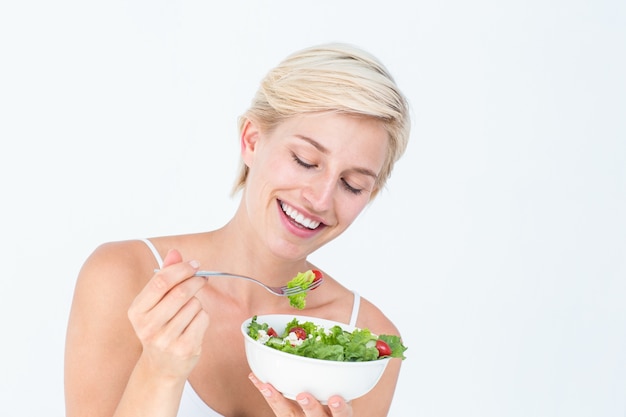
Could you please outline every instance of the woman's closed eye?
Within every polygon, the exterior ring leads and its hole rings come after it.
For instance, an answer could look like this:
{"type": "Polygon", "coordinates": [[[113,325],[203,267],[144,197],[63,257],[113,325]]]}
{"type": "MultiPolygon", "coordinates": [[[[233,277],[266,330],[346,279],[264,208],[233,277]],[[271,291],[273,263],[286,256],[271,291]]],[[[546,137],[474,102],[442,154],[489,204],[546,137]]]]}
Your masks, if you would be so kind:
{"type": "Polygon", "coordinates": [[[341,181],[343,185],[344,189],[356,195],[357,195],[361,194],[363,190],[352,186],[348,183],[346,179],[342,178],[341,181]]]}
{"type": "Polygon", "coordinates": [[[293,159],[301,166],[305,168],[309,169],[317,167],[317,165],[315,164],[311,164],[304,161],[296,155],[294,154],[292,154],[293,159]]]}

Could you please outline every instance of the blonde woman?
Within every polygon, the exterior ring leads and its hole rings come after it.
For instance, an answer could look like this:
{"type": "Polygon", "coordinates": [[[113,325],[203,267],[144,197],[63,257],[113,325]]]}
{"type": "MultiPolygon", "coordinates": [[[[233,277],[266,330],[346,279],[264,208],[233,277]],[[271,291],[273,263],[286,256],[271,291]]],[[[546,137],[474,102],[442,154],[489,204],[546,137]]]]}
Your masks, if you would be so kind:
{"type": "Polygon", "coordinates": [[[299,51],[288,57],[265,76],[247,112],[240,118],[241,170],[233,191],[240,194],[240,203],[231,220],[220,229],[192,234],[106,243],[96,248],[83,265],[77,280],[67,333],[65,371],[67,417],[130,417],[221,416],[234,417],[291,416],[378,417],[388,415],[402,360],[393,358],[380,381],[371,392],[349,403],[334,395],[324,406],[307,393],[299,394],[295,401],[286,399],[270,385],[259,382],[247,366],[239,324],[251,316],[272,313],[294,314],[289,302],[243,280],[207,279],[192,276],[198,268],[233,272],[259,278],[269,285],[282,286],[300,271],[319,269],[326,278],[323,285],[309,294],[303,313],[371,329],[374,333],[399,335],[398,329],[375,305],[344,286],[320,265],[311,265],[307,256],[343,233],[379,192],[407,145],[410,125],[407,102],[384,66],[367,52],[345,44],[327,44],[299,51]]]}

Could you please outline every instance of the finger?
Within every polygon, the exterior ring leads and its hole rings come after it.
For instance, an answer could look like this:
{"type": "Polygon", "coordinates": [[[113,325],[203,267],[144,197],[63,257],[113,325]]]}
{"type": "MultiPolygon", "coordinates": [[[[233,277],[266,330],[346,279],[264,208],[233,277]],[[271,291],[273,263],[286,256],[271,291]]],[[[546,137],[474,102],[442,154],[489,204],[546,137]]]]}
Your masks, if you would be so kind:
{"type": "Polygon", "coordinates": [[[264,397],[269,406],[272,408],[276,416],[291,415],[295,415],[299,414],[298,405],[292,401],[287,399],[270,384],[261,382],[253,373],[249,373],[249,378],[255,386],[264,397]]]}
{"type": "Polygon", "coordinates": [[[200,347],[201,347],[203,338],[210,321],[209,315],[202,308],[193,318],[183,332],[180,339],[184,342],[192,343],[200,347]]]}
{"type": "Polygon", "coordinates": [[[352,407],[350,403],[345,401],[342,397],[334,395],[336,396],[331,396],[328,400],[328,407],[333,417],[353,417],[353,412],[352,407]]]}
{"type": "Polygon", "coordinates": [[[193,275],[198,270],[199,266],[198,262],[193,260],[188,262],[179,262],[168,266],[157,272],[140,292],[134,302],[132,307],[141,312],[145,312],[150,310],[175,286],[193,275]]]}
{"type": "Polygon", "coordinates": [[[190,325],[202,309],[202,303],[195,297],[191,297],[169,321],[165,326],[163,332],[165,338],[172,340],[179,339],[190,325]]]}
{"type": "Polygon", "coordinates": [[[170,321],[158,334],[157,340],[154,342],[163,350],[168,350],[180,357],[188,357],[197,356],[200,354],[203,337],[208,323],[208,316],[197,298],[193,297],[170,321]]]}
{"type": "MultiPolygon", "coordinates": [[[[308,393],[300,393],[296,398],[296,400],[301,407],[306,416],[316,416],[327,415],[325,407],[314,397],[308,393]]],[[[328,409],[330,410],[333,417],[352,417],[352,408],[341,396],[331,396],[328,401],[328,409]]]]}
{"type": "Polygon", "coordinates": [[[195,299],[198,304],[192,303],[198,307],[199,302],[195,296],[202,287],[206,284],[206,280],[201,277],[191,277],[176,285],[163,296],[154,307],[147,311],[139,311],[133,310],[134,316],[131,316],[132,321],[137,324],[137,333],[143,341],[153,337],[165,337],[168,341],[172,338],[178,337],[189,323],[192,317],[197,313],[198,309],[185,310],[185,306],[191,301],[195,299]]]}
{"type": "Polygon", "coordinates": [[[172,250],[169,250],[165,257],[163,261],[163,267],[166,267],[173,264],[182,262],[182,256],[179,251],[175,249],[170,249],[172,250]]]}
{"type": "Polygon", "coordinates": [[[301,393],[297,395],[296,400],[302,409],[306,416],[318,416],[327,415],[322,404],[309,393],[301,393]]]}

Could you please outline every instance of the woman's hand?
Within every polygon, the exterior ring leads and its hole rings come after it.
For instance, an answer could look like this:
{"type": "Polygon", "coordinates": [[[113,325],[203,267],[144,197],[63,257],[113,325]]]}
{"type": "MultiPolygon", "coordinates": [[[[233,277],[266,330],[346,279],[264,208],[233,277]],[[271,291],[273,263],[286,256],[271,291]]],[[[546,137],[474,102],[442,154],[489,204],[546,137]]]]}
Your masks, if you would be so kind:
{"type": "Polygon", "coordinates": [[[263,383],[257,379],[255,375],[251,373],[249,377],[252,382],[265,398],[277,417],[286,416],[302,415],[308,417],[353,417],[352,406],[339,396],[333,396],[328,399],[328,406],[323,405],[311,395],[307,393],[299,393],[296,398],[297,404],[286,398],[270,384],[263,383]]]}
{"type": "Polygon", "coordinates": [[[141,358],[157,373],[165,377],[186,378],[196,364],[200,355],[202,339],[209,322],[209,318],[196,295],[206,282],[204,278],[193,276],[199,266],[196,261],[182,262],[182,256],[177,250],[171,250],[165,258],[162,270],[155,274],[133,301],[128,311],[128,315],[134,329],[143,347],[141,358]]]}

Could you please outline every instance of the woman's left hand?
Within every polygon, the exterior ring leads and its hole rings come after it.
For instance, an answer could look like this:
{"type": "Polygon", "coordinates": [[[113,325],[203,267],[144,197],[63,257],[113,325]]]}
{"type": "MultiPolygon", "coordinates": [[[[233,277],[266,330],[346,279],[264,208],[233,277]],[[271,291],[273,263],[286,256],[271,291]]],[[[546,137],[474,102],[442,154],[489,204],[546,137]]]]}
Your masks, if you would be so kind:
{"type": "Polygon", "coordinates": [[[307,393],[299,393],[296,398],[297,404],[286,398],[270,384],[261,383],[252,372],[249,377],[252,382],[265,398],[268,404],[272,409],[277,417],[286,416],[303,415],[307,417],[353,417],[352,406],[339,396],[333,396],[328,399],[328,406],[323,405],[311,395],[307,393]]]}

